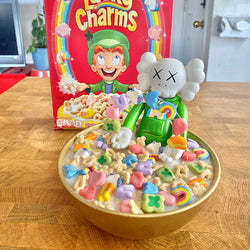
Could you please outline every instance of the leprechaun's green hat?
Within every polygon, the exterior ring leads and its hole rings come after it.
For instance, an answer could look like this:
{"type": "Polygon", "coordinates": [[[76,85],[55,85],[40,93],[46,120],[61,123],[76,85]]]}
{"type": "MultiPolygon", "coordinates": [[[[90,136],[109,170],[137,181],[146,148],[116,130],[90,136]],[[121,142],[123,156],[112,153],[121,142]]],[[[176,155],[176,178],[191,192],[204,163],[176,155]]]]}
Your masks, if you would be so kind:
{"type": "Polygon", "coordinates": [[[91,66],[94,53],[94,48],[98,45],[102,46],[104,49],[108,49],[113,48],[119,45],[122,46],[123,50],[124,58],[126,67],[128,67],[129,63],[129,42],[126,36],[120,32],[115,30],[103,29],[91,34],[89,29],[85,35],[88,41],[88,51],[87,58],[89,66],[91,66]]]}

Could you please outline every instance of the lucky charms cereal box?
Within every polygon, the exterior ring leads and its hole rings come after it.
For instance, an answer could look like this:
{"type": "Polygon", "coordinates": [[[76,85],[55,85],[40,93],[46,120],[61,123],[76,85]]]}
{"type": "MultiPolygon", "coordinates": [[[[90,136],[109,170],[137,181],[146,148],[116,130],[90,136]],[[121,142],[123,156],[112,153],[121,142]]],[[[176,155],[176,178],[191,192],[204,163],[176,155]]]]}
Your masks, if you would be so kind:
{"type": "Polygon", "coordinates": [[[56,129],[71,128],[86,128],[101,122],[105,119],[105,111],[111,104],[112,96],[117,93],[121,94],[131,90],[136,86],[138,73],[136,67],[142,54],[148,51],[154,53],[157,59],[169,57],[170,51],[173,0],[58,0],[54,1],[46,0],[44,2],[46,29],[48,45],[51,87],[53,106],[53,113],[56,129]]]}

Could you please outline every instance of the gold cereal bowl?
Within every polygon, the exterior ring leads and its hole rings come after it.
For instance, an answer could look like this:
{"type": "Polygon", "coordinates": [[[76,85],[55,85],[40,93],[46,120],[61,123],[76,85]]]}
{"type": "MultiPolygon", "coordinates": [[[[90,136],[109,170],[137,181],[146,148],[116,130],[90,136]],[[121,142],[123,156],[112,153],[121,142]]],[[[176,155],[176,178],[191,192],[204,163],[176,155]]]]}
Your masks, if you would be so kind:
{"type": "Polygon", "coordinates": [[[200,145],[208,150],[214,170],[213,179],[206,193],[194,202],[186,206],[170,212],[149,214],[137,215],[117,212],[105,209],[94,205],[77,194],[67,183],[63,174],[63,164],[67,153],[74,143],[77,136],[86,134],[99,129],[102,125],[100,124],[84,130],[79,133],[67,142],[60,153],[58,161],[58,171],[60,179],[65,189],[72,200],[73,204],[77,207],[82,215],[90,222],[99,228],[105,231],[118,236],[133,239],[144,239],[164,235],[177,229],[184,225],[196,215],[203,205],[204,205],[215,190],[219,182],[221,174],[221,167],[218,158],[213,150],[207,143],[197,136],[190,132],[188,134],[188,138],[192,139],[198,142],[200,145]]]}

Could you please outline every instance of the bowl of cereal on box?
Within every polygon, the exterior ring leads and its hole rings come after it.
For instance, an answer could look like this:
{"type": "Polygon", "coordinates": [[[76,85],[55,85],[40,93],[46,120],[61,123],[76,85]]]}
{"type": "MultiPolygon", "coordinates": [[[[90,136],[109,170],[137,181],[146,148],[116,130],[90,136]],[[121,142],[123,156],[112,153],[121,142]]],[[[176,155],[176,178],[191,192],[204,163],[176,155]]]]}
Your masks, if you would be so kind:
{"type": "Polygon", "coordinates": [[[189,76],[185,78],[180,74],[186,74],[186,70],[179,61],[155,61],[153,56],[146,53],[142,58],[143,66],[139,64],[137,70],[142,77],[138,77],[139,87],[144,93],[135,89],[125,94],[113,96],[113,105],[106,110],[107,117],[103,123],[84,130],[71,139],[61,151],[58,162],[58,171],[61,182],[75,205],[86,219],[104,231],[120,236],[135,239],[140,239],[163,235],[179,228],[187,223],[198,212],[215,190],[219,182],[221,170],[219,161],[213,149],[202,139],[187,130],[187,108],[176,93],[181,91],[182,97],[191,100],[198,91],[194,86],[204,81],[201,61],[191,61],[187,74],[193,74],[193,78],[189,76]],[[171,91],[165,92],[163,87],[159,88],[160,80],[164,78],[175,83],[176,91],[169,82],[167,88],[172,87],[171,91]],[[130,104],[134,105],[122,123],[116,111],[122,112],[130,104]],[[153,70],[149,72],[149,68],[144,65],[148,63],[153,63],[153,70]],[[145,87],[144,79],[151,78],[151,83],[145,87]],[[143,71],[146,67],[149,74],[143,71]],[[140,86],[144,81],[144,87],[140,86]],[[163,71],[167,72],[165,77],[163,71]],[[151,86],[151,91],[147,91],[151,86]]]}

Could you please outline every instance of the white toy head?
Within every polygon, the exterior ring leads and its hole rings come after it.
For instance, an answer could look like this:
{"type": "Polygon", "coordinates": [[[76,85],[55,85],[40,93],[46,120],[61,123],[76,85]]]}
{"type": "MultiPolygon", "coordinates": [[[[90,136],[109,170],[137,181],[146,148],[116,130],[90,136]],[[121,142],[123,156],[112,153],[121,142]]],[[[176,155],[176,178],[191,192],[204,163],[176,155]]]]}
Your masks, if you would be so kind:
{"type": "Polygon", "coordinates": [[[158,91],[161,97],[166,98],[171,98],[175,96],[179,92],[180,92],[184,100],[189,101],[193,99],[195,95],[199,90],[199,84],[204,81],[205,75],[203,70],[204,66],[203,62],[199,59],[194,59],[189,62],[185,68],[183,64],[178,60],[171,58],[165,58],[157,61],[155,55],[149,52],[147,52],[142,55],[140,62],[137,65],[137,69],[139,73],[137,78],[139,85],[139,89],[143,91],[147,91],[151,88],[152,91],[158,91]]]}

